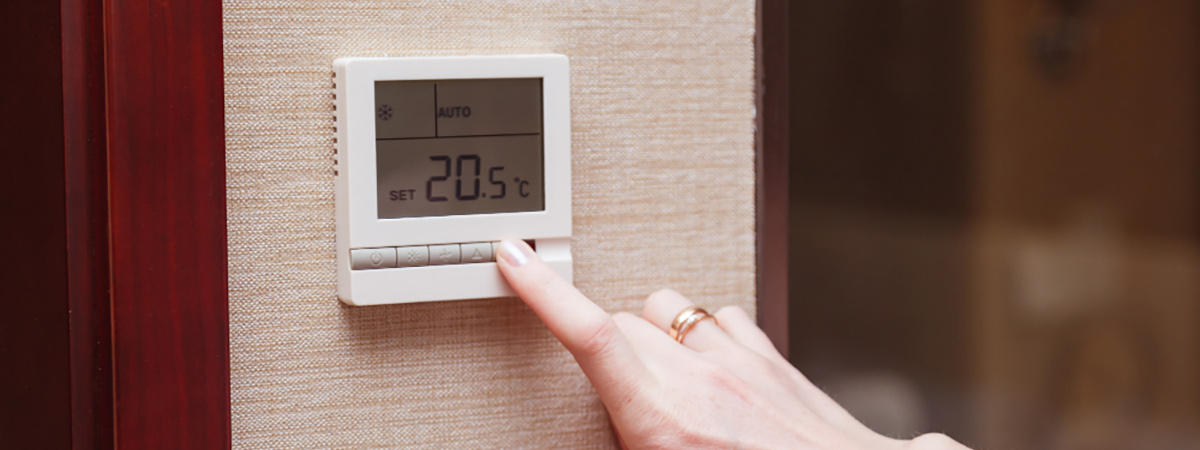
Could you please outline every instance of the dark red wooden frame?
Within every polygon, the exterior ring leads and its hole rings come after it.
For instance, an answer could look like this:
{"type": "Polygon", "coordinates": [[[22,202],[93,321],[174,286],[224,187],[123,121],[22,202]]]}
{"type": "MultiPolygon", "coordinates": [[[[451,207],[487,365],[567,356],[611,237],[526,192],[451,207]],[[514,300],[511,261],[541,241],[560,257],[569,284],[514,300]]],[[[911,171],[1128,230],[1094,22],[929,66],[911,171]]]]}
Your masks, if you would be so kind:
{"type": "Polygon", "coordinates": [[[94,0],[61,0],[62,31],[64,151],[67,225],[68,285],[70,316],[72,447],[77,448],[107,448],[113,444],[113,413],[111,323],[109,287],[110,275],[108,244],[107,150],[104,102],[104,37],[101,2],[94,0]]]}
{"type": "Polygon", "coordinates": [[[759,324],[782,354],[788,356],[789,293],[788,276],[789,144],[788,37],[788,0],[758,0],[757,9],[756,58],[756,96],[757,110],[756,161],[756,245],[758,317],[759,324]]]}
{"type": "MultiPolygon", "coordinates": [[[[4,273],[12,308],[0,327],[0,353],[13,369],[0,372],[0,398],[5,404],[0,429],[5,445],[23,448],[230,448],[230,421],[221,2],[102,0],[60,0],[59,4],[40,2],[3,2],[7,42],[31,42],[13,54],[30,68],[5,73],[4,127],[17,151],[9,156],[14,172],[2,179],[5,204],[28,218],[8,224],[8,247],[21,258],[5,258],[4,273]]],[[[758,292],[760,323],[783,353],[787,352],[787,1],[759,0],[757,47],[758,292]]]]}
{"type": "Polygon", "coordinates": [[[8,367],[0,373],[0,446],[7,448],[230,448],[230,433],[221,2],[101,0],[61,0],[57,2],[2,2],[0,13],[15,65],[3,74],[5,94],[0,123],[14,151],[9,153],[9,173],[0,179],[5,209],[12,215],[5,228],[4,278],[9,308],[0,325],[0,354],[8,367]]]}
{"type": "Polygon", "coordinates": [[[222,16],[220,2],[171,0],[146,1],[107,0],[104,4],[111,294],[115,442],[119,448],[228,448],[231,444],[230,421],[224,140],[222,16]]]}
{"type": "Polygon", "coordinates": [[[4,315],[0,317],[0,435],[0,446],[7,448],[60,448],[71,443],[72,419],[72,354],[68,316],[70,310],[68,274],[66,191],[65,181],[63,95],[64,73],[62,25],[58,5],[51,2],[0,2],[0,17],[6,21],[0,32],[10,67],[1,72],[0,127],[5,143],[5,173],[0,178],[0,206],[5,213],[0,279],[3,283],[4,315]]]}

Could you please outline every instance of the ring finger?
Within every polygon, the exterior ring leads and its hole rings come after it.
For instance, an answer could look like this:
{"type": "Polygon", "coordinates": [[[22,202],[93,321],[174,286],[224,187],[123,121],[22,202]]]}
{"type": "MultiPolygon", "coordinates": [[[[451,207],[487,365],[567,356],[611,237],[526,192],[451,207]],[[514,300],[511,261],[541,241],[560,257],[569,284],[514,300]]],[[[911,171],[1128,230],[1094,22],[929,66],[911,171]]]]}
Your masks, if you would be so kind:
{"type": "MultiPolygon", "coordinates": [[[[643,318],[665,332],[670,333],[671,325],[677,315],[685,309],[694,305],[691,301],[677,292],[665,288],[652,294],[647,298],[643,311],[643,318]]],[[[736,344],[717,324],[714,320],[705,319],[695,323],[690,329],[686,330],[684,345],[695,350],[704,352],[728,347],[736,344]]]]}

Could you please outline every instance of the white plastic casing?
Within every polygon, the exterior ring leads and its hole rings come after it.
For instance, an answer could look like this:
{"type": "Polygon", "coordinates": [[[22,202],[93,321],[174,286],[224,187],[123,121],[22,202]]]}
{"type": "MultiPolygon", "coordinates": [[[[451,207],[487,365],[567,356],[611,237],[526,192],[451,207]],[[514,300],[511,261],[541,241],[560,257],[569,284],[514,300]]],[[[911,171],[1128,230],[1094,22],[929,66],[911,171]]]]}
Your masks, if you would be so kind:
{"type": "Polygon", "coordinates": [[[499,241],[506,238],[534,240],[538,255],[569,281],[572,275],[570,240],[572,231],[569,83],[568,59],[562,55],[519,55],[511,56],[422,57],[416,58],[341,58],[334,61],[336,102],[336,226],[338,297],[349,305],[367,305],[515,296],[494,262],[467,264],[361,270],[351,270],[350,249],[499,241]],[[388,219],[378,219],[376,185],[375,81],[392,80],[438,80],[495,78],[542,78],[545,211],[388,219]]]}

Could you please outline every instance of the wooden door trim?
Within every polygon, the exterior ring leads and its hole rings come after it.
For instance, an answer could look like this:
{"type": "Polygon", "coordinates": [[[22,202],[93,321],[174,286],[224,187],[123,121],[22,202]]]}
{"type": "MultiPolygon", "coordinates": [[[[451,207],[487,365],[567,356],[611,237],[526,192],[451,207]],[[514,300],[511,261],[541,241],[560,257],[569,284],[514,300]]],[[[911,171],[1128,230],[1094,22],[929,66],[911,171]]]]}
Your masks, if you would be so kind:
{"type": "Polygon", "coordinates": [[[227,448],[231,446],[225,191],[223,55],[221,2],[108,0],[104,2],[109,214],[113,375],[115,443],[118,448],[227,448]]]}
{"type": "Polygon", "coordinates": [[[7,19],[0,31],[13,43],[13,61],[21,61],[20,68],[3,72],[6,99],[0,112],[0,124],[12,150],[7,156],[10,171],[0,178],[0,194],[11,218],[6,224],[6,248],[16,256],[3,261],[8,311],[0,320],[0,358],[7,366],[0,374],[0,425],[4,446],[15,448],[112,448],[113,405],[108,280],[107,162],[104,99],[103,26],[100,0],[63,0],[59,2],[5,2],[0,8],[0,17],[7,19]]]}
{"type": "Polygon", "coordinates": [[[64,155],[62,27],[58,6],[52,2],[12,1],[0,3],[0,16],[4,21],[0,36],[7,45],[7,60],[15,64],[1,74],[0,131],[4,134],[6,172],[0,179],[0,202],[6,214],[3,245],[5,258],[0,261],[0,279],[4,287],[5,310],[0,320],[0,406],[0,446],[7,448],[60,448],[71,444],[71,361],[69,321],[67,229],[64,155]]]}
{"type": "Polygon", "coordinates": [[[111,324],[109,287],[107,150],[105,110],[104,29],[101,0],[61,0],[63,100],[65,196],[69,321],[72,449],[101,449],[113,447],[113,414],[111,324]]]}
{"type": "Polygon", "coordinates": [[[788,177],[789,127],[788,106],[788,0],[758,0],[757,10],[756,57],[756,106],[758,111],[756,133],[756,242],[758,321],[760,326],[783,355],[788,356],[788,196],[789,190],[788,177]]]}

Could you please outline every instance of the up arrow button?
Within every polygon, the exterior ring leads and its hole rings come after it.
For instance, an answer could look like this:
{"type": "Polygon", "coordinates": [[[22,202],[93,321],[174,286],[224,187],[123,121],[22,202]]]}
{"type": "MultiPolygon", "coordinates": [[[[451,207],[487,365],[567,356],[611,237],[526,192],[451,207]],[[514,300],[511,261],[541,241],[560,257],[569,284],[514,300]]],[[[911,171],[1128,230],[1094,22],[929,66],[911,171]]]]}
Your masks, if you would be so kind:
{"type": "Polygon", "coordinates": [[[490,243],[485,242],[483,243],[475,243],[461,244],[462,252],[465,257],[463,263],[477,263],[490,262],[494,261],[493,256],[492,248],[490,243]]]}

